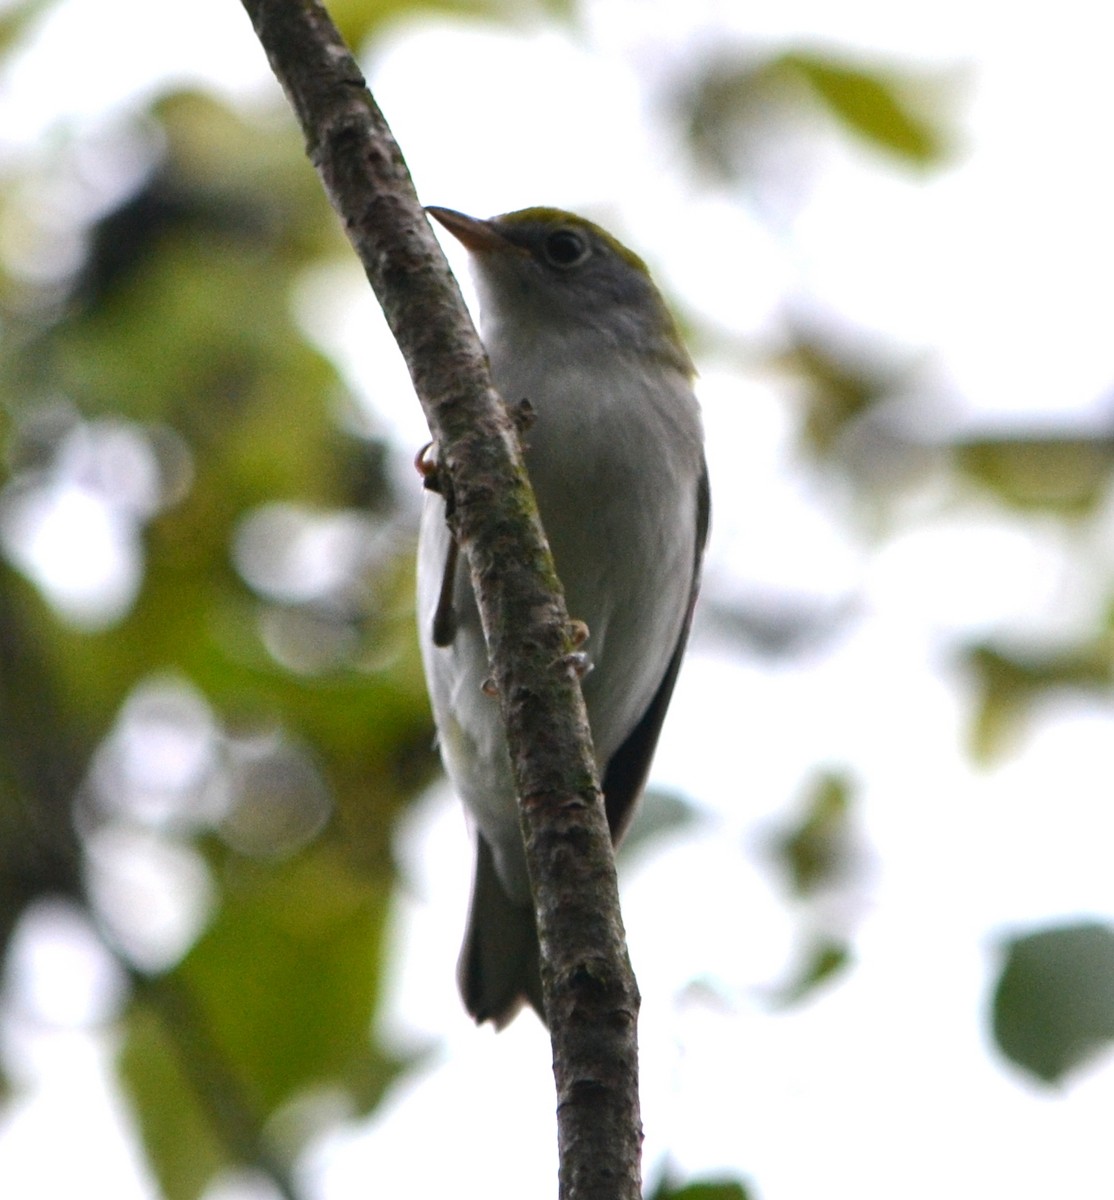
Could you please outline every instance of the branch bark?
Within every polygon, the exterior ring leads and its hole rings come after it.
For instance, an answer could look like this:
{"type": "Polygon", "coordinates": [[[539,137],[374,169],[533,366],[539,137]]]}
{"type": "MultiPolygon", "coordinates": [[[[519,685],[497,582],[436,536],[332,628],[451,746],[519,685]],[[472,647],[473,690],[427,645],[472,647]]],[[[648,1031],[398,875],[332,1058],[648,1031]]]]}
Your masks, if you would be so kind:
{"type": "Polygon", "coordinates": [[[460,294],[419,203],[399,148],[338,32],[318,0],[242,0],[305,134],[309,152],[402,350],[453,491],[455,533],[469,561],[510,746],[542,950],[543,990],[553,1046],[562,1200],[638,1200],[641,1127],[638,1104],[636,1026],[639,997],[624,942],[614,863],[582,696],[568,657],[573,650],[568,617],[524,467],[513,422],[490,382],[485,356],[460,294]]]}

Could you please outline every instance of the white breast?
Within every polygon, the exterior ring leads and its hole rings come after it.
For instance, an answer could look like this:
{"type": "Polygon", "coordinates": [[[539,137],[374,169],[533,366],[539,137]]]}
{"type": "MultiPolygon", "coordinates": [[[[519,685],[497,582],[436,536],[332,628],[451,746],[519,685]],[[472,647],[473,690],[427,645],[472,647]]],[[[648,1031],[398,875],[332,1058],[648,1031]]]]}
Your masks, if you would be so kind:
{"type": "MultiPolygon", "coordinates": [[[[600,770],[637,724],[655,694],[680,635],[691,592],[697,533],[697,486],[702,458],[699,414],[687,381],[678,373],[651,383],[642,364],[611,355],[604,371],[584,369],[585,358],[563,346],[559,355],[534,342],[530,368],[504,353],[497,338],[489,347],[496,386],[509,404],[529,399],[537,419],[526,435],[528,467],[571,617],[586,622],[590,636],[585,648],[594,666],[583,685],[600,770]]],[[[528,895],[513,787],[497,703],[480,690],[488,672],[486,652],[462,557],[457,586],[459,628],[451,647],[433,647],[430,635],[447,545],[441,500],[432,496],[423,518],[419,563],[422,650],[446,768],[455,787],[495,852],[497,869],[510,893],[524,902],[528,895]]]]}

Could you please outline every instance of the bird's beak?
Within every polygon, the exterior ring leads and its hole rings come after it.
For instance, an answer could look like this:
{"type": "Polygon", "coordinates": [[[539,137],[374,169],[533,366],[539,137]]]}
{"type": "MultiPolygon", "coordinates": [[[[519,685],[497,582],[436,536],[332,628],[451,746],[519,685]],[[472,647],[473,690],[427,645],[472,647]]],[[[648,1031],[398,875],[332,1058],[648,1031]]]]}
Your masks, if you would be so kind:
{"type": "Polygon", "coordinates": [[[507,240],[495,227],[492,222],[472,217],[451,209],[433,206],[427,206],[425,210],[449,231],[471,252],[480,253],[509,246],[507,240]]]}

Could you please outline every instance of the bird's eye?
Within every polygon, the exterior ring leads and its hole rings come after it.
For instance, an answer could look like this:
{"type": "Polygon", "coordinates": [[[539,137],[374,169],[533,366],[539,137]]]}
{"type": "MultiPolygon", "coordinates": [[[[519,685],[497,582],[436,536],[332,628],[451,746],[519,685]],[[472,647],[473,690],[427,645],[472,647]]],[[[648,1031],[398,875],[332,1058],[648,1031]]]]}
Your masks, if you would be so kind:
{"type": "Polygon", "coordinates": [[[588,255],[589,248],[585,239],[578,231],[566,228],[557,230],[547,236],[544,243],[544,252],[547,259],[554,266],[565,268],[576,265],[588,255]]]}

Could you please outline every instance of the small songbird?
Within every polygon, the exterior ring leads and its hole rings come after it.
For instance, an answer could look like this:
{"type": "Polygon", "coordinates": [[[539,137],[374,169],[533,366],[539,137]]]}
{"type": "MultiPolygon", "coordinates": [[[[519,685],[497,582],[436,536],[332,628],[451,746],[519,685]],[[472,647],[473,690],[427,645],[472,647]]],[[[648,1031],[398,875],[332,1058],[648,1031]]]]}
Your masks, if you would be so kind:
{"type": "MultiPolygon", "coordinates": [[[[586,623],[591,667],[582,684],[612,837],[617,843],[632,817],[646,778],[688,637],[709,521],[709,497],[700,412],[692,389],[693,367],[668,309],[641,259],[592,222],[556,209],[532,208],[485,220],[440,207],[426,210],[469,250],[481,308],[481,332],[496,389],[510,406],[528,400],[533,419],[524,437],[526,463],[571,618],[586,623]]],[[[444,765],[474,824],[477,852],[470,916],[457,973],[464,1003],[475,1020],[504,1026],[527,1000],[544,1020],[536,930],[510,761],[497,699],[490,695],[488,655],[466,563],[454,546],[441,496],[430,491],[422,519],[418,563],[418,615],[422,654],[444,765]]]]}

